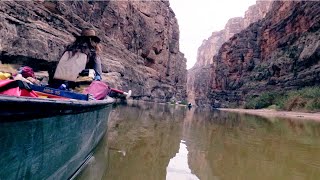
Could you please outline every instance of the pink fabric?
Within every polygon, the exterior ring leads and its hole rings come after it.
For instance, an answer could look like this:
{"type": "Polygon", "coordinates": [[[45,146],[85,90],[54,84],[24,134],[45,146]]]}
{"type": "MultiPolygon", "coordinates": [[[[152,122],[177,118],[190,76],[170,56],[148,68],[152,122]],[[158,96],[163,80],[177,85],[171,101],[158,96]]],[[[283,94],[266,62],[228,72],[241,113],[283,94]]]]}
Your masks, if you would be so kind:
{"type": "Polygon", "coordinates": [[[33,77],[34,79],[35,75],[34,72],[32,68],[28,66],[24,66],[21,71],[21,73],[24,78],[33,77]]]}
{"type": "Polygon", "coordinates": [[[15,80],[0,80],[0,87],[4,86],[13,81],[15,80]]]}
{"type": "MultiPolygon", "coordinates": [[[[28,91],[24,89],[20,89],[19,87],[15,87],[17,88],[13,88],[0,92],[0,94],[12,96],[21,96],[34,97],[38,97],[38,95],[33,91],[28,91]]],[[[15,80],[0,80],[0,87],[4,86],[13,81],[15,80]]]]}
{"type": "Polygon", "coordinates": [[[113,91],[117,93],[124,94],[124,91],[119,90],[117,89],[111,88],[111,91],[113,91]]]}
{"type": "Polygon", "coordinates": [[[95,99],[99,100],[103,99],[107,96],[110,91],[110,90],[109,86],[105,83],[100,81],[93,81],[90,85],[90,86],[85,89],[84,92],[86,94],[92,94],[95,99]]]}

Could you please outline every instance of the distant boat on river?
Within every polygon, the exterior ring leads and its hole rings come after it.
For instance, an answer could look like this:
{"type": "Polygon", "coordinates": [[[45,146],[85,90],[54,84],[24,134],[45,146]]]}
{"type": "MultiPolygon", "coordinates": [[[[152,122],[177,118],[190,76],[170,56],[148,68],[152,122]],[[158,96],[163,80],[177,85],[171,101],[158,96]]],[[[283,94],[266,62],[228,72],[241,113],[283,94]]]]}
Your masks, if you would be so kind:
{"type": "Polygon", "coordinates": [[[90,157],[92,151],[106,132],[108,119],[112,104],[110,100],[89,101],[71,100],[63,100],[23,97],[5,96],[0,96],[0,140],[1,144],[0,153],[0,179],[67,179],[75,177],[90,157]]]}

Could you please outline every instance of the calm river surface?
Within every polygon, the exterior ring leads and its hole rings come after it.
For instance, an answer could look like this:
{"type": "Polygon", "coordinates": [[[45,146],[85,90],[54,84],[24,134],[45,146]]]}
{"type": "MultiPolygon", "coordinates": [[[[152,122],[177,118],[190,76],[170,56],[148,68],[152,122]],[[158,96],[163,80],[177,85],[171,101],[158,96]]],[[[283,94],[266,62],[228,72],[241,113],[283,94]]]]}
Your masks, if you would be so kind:
{"type": "Polygon", "coordinates": [[[320,179],[320,124],[312,121],[299,121],[284,119],[269,119],[248,115],[198,109],[193,108],[189,111],[186,107],[155,104],[133,104],[116,106],[111,114],[109,123],[108,132],[97,148],[89,164],[76,179],[133,180],[232,180],[278,179],[283,180],[314,179],[320,179]]]}

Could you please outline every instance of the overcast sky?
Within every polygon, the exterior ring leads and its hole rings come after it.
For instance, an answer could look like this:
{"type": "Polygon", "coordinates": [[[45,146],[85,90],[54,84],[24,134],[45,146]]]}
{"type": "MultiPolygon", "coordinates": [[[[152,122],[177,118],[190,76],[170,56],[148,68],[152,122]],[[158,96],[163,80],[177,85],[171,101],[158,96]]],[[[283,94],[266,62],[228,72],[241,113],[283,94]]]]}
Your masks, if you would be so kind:
{"type": "Polygon", "coordinates": [[[187,60],[187,69],[189,69],[193,66],[196,61],[197,51],[198,47],[201,45],[203,40],[207,39],[211,36],[212,32],[222,30],[229,19],[235,17],[243,17],[245,12],[251,5],[255,4],[256,0],[169,0],[171,7],[175,13],[176,17],[178,21],[180,33],[180,50],[185,56],[187,60]]]}

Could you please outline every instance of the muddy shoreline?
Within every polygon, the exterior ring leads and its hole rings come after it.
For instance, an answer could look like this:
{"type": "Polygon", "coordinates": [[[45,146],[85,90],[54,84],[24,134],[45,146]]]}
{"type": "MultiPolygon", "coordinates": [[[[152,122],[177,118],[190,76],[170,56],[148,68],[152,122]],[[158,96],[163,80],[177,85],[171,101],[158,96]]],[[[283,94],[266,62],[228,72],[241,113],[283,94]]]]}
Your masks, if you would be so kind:
{"type": "Polygon", "coordinates": [[[301,120],[312,120],[320,122],[320,114],[319,112],[315,113],[296,112],[288,111],[281,111],[265,109],[236,109],[222,108],[218,108],[218,110],[224,111],[241,113],[246,114],[256,115],[268,118],[275,118],[275,117],[292,119],[301,120]]]}

